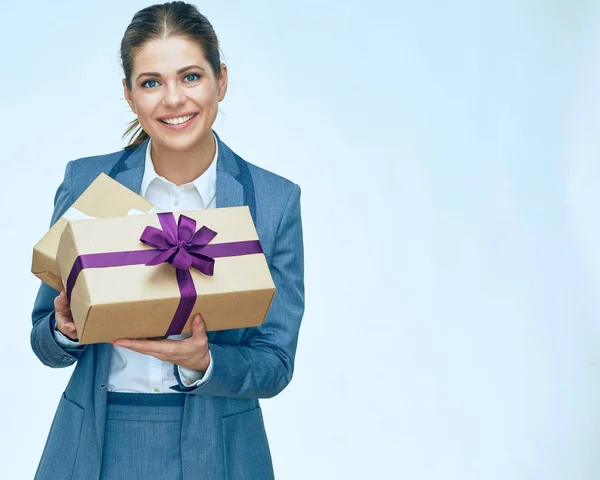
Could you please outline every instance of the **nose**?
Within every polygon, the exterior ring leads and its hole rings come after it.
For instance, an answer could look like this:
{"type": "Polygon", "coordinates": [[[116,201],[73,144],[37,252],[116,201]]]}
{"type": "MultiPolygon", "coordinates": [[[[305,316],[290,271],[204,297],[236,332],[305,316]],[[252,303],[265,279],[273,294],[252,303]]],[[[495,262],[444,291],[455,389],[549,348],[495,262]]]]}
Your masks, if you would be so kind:
{"type": "Polygon", "coordinates": [[[164,106],[170,108],[175,108],[181,105],[185,102],[185,95],[183,90],[181,86],[177,84],[169,84],[164,91],[165,93],[162,101],[164,106]]]}

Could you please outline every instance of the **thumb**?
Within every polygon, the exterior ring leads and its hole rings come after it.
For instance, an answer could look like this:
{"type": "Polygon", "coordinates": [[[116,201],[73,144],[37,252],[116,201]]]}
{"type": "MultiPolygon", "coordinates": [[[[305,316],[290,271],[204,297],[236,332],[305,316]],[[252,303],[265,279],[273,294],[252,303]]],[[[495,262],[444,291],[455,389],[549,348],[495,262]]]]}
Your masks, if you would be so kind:
{"type": "Polygon", "coordinates": [[[69,310],[69,304],[68,300],[64,291],[62,291],[55,299],[55,309],[61,312],[69,310]]]}
{"type": "Polygon", "coordinates": [[[199,314],[195,314],[192,320],[192,335],[200,334],[204,329],[203,327],[203,323],[199,314]]]}

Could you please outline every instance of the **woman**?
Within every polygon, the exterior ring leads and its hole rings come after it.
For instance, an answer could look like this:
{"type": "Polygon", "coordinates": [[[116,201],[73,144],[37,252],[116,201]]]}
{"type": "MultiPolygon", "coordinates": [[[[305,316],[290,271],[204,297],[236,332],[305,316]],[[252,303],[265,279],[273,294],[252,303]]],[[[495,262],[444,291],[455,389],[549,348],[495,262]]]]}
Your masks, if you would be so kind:
{"type": "Polygon", "coordinates": [[[56,195],[52,223],[56,222],[99,173],[106,173],[166,211],[249,205],[278,291],[264,324],[260,327],[206,333],[201,317],[195,315],[191,335],[158,340],[119,340],[111,344],[79,345],[65,294],[42,284],[33,309],[32,349],[45,365],[64,368],[76,362],[75,370],[60,401],[37,472],[37,479],[198,479],[273,479],[271,458],[258,399],[276,396],[291,380],[298,334],[304,308],[303,257],[299,186],[248,163],[232,152],[211,129],[227,89],[227,67],[220,62],[218,41],[210,23],[193,6],[180,1],[144,8],[135,15],[120,44],[125,97],[137,118],[129,128],[135,138],[127,148],[118,152],[69,162],[56,195]]]}

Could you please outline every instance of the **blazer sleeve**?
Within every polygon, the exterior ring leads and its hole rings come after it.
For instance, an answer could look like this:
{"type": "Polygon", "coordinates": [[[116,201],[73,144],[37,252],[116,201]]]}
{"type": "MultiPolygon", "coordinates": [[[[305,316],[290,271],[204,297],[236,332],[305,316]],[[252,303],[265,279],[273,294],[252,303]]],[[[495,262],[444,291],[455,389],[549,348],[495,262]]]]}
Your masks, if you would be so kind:
{"type": "Polygon", "coordinates": [[[277,232],[275,242],[271,256],[271,272],[276,288],[276,294],[266,319],[261,326],[247,329],[241,345],[209,343],[212,367],[199,387],[185,387],[178,378],[178,385],[172,389],[192,394],[239,398],[270,398],[282,391],[290,383],[293,373],[295,355],[301,321],[304,311],[304,262],[300,199],[300,186],[294,185],[288,198],[277,232]]]}
{"type": "MultiPolygon", "coordinates": [[[[53,333],[55,322],[54,298],[60,293],[46,284],[42,283],[36,297],[32,313],[32,329],[30,337],[31,346],[34,352],[43,364],[55,368],[66,367],[71,365],[80,358],[87,346],[82,346],[78,348],[63,348],[57,342],[53,333]]],[[[72,162],[66,165],[64,180],[58,188],[54,200],[54,209],[51,221],[51,227],[68,210],[74,201],[70,190],[72,162]]]]}

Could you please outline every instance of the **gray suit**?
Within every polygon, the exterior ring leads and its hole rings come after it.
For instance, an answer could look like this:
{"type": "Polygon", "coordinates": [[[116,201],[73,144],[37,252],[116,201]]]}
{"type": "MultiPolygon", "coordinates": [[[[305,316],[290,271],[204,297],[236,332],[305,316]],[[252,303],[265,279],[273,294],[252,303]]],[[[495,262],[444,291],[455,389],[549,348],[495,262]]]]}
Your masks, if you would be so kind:
{"type": "MultiPolygon", "coordinates": [[[[272,462],[258,399],[273,397],[285,388],[292,378],[299,329],[304,309],[303,250],[299,187],[288,180],[248,163],[231,151],[217,136],[219,151],[217,162],[217,207],[249,205],[277,290],[271,309],[263,325],[257,328],[212,332],[207,335],[214,367],[210,380],[198,388],[180,393],[186,395],[181,442],[184,479],[244,479],[259,480],[273,478],[272,462]]],[[[59,293],[43,283],[37,295],[32,315],[31,346],[43,364],[56,368],[69,366],[77,362],[74,372],[60,401],[36,475],[39,480],[98,479],[100,474],[106,409],[107,384],[112,344],[87,345],[80,349],[63,349],[55,340],[51,329],[54,322],[53,300],[59,293]]],[[[139,192],[143,175],[146,144],[140,146],[105,155],[71,161],[67,164],[64,181],[57,190],[52,223],[56,222],[86,188],[103,171],[133,191],[139,192]]]]}

